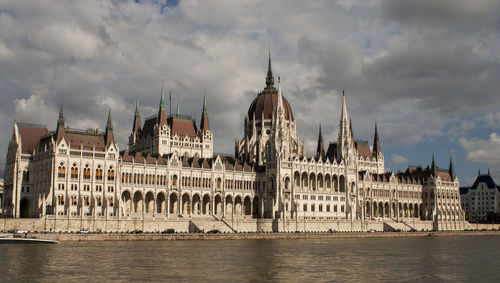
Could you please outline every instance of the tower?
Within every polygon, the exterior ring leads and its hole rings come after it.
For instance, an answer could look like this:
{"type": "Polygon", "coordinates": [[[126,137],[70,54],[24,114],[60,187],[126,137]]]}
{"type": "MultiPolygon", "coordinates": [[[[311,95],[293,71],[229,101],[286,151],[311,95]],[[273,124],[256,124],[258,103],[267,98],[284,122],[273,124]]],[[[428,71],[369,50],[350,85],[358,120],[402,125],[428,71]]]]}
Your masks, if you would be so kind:
{"type": "Polygon", "coordinates": [[[352,130],[347,110],[346,101],[344,92],[343,91],[342,100],[342,107],[339,128],[337,144],[337,160],[345,162],[347,158],[352,158],[354,151],[354,145],[353,147],[354,142],[352,130]]]}

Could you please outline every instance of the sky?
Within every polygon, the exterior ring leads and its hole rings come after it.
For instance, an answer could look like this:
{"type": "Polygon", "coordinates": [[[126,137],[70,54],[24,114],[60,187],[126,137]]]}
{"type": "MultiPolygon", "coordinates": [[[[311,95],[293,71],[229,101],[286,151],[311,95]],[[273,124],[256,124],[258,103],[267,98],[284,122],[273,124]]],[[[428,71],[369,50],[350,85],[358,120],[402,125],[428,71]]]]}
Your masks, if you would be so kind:
{"type": "Polygon", "coordinates": [[[135,103],[139,98],[141,119],[157,113],[162,82],[166,92],[172,92],[172,108],[199,121],[205,93],[210,122],[215,138],[215,152],[234,153],[234,140],[243,136],[243,122],[251,102],[264,87],[270,48],[274,75],[280,76],[283,93],[290,103],[297,123],[297,135],[306,142],[308,156],[314,154],[320,122],[325,142],[336,141],[341,107],[341,94],[344,89],[355,138],[372,142],[376,121],[387,170],[404,170],[410,165],[429,165],[433,154],[439,167],[447,169],[451,156],[462,186],[471,185],[480,169],[484,174],[487,170],[500,182],[500,27],[500,0],[470,0],[278,1],[171,1],[46,1],[0,0],[0,146],[0,169],[2,173],[14,121],[44,124],[51,130],[55,129],[59,106],[63,105],[67,125],[76,129],[105,128],[108,109],[111,109],[117,143],[121,150],[125,150],[132,125],[135,103]]]}

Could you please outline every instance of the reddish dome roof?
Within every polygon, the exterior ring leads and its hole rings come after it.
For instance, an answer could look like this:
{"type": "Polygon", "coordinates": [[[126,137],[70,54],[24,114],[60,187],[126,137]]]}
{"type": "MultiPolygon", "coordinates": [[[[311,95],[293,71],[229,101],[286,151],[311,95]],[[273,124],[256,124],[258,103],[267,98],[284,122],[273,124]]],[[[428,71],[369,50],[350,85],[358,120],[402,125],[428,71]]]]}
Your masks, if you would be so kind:
{"type": "MultiPolygon", "coordinates": [[[[268,119],[272,119],[273,112],[277,107],[277,101],[278,97],[276,87],[268,85],[253,101],[250,106],[248,112],[248,116],[249,120],[253,120],[254,114],[256,120],[268,119]],[[264,115],[264,117],[261,116],[264,115]]],[[[284,115],[286,120],[294,121],[293,114],[290,105],[283,95],[282,97],[283,103],[283,107],[285,111],[284,115]]]]}

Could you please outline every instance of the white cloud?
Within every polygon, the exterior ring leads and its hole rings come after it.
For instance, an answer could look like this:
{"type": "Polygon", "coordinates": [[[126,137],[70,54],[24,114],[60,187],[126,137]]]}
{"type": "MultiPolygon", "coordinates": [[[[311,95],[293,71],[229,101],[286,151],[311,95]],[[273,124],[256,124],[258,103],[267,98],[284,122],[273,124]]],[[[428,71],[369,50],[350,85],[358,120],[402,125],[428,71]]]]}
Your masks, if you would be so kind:
{"type": "MultiPolygon", "coordinates": [[[[491,133],[488,139],[472,139],[460,138],[459,141],[464,148],[467,152],[466,158],[470,161],[486,164],[494,169],[493,172],[500,172],[500,138],[499,134],[494,132],[495,133],[491,133]]],[[[499,179],[500,175],[496,175],[497,179],[499,179]]]]}
{"type": "Polygon", "coordinates": [[[408,159],[405,157],[401,155],[397,154],[392,154],[391,157],[391,161],[392,159],[393,163],[398,164],[406,164],[408,163],[408,159]]]}

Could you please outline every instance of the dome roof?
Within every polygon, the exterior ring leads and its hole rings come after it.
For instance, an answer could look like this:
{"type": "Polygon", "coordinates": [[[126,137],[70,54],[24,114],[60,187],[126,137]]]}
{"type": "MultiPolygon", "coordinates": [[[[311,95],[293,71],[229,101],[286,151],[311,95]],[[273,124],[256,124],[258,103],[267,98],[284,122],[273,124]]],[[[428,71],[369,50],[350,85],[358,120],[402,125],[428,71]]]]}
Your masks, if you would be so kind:
{"type": "MultiPolygon", "coordinates": [[[[276,87],[268,85],[253,101],[250,106],[248,112],[248,116],[249,120],[253,120],[255,114],[255,120],[272,119],[273,112],[277,107],[277,101],[278,97],[276,87]]],[[[287,100],[282,96],[285,120],[294,121],[292,110],[287,100]]]]}
{"type": "MultiPolygon", "coordinates": [[[[272,119],[273,111],[277,108],[278,92],[274,85],[274,78],[272,73],[271,64],[271,58],[269,54],[269,61],[268,70],[266,78],[266,86],[262,92],[254,99],[249,108],[248,112],[248,116],[249,120],[253,120],[255,115],[255,120],[272,119]]],[[[283,95],[282,97],[282,102],[285,113],[284,114],[286,120],[292,121],[294,120],[292,111],[290,105],[283,95]]]]}

